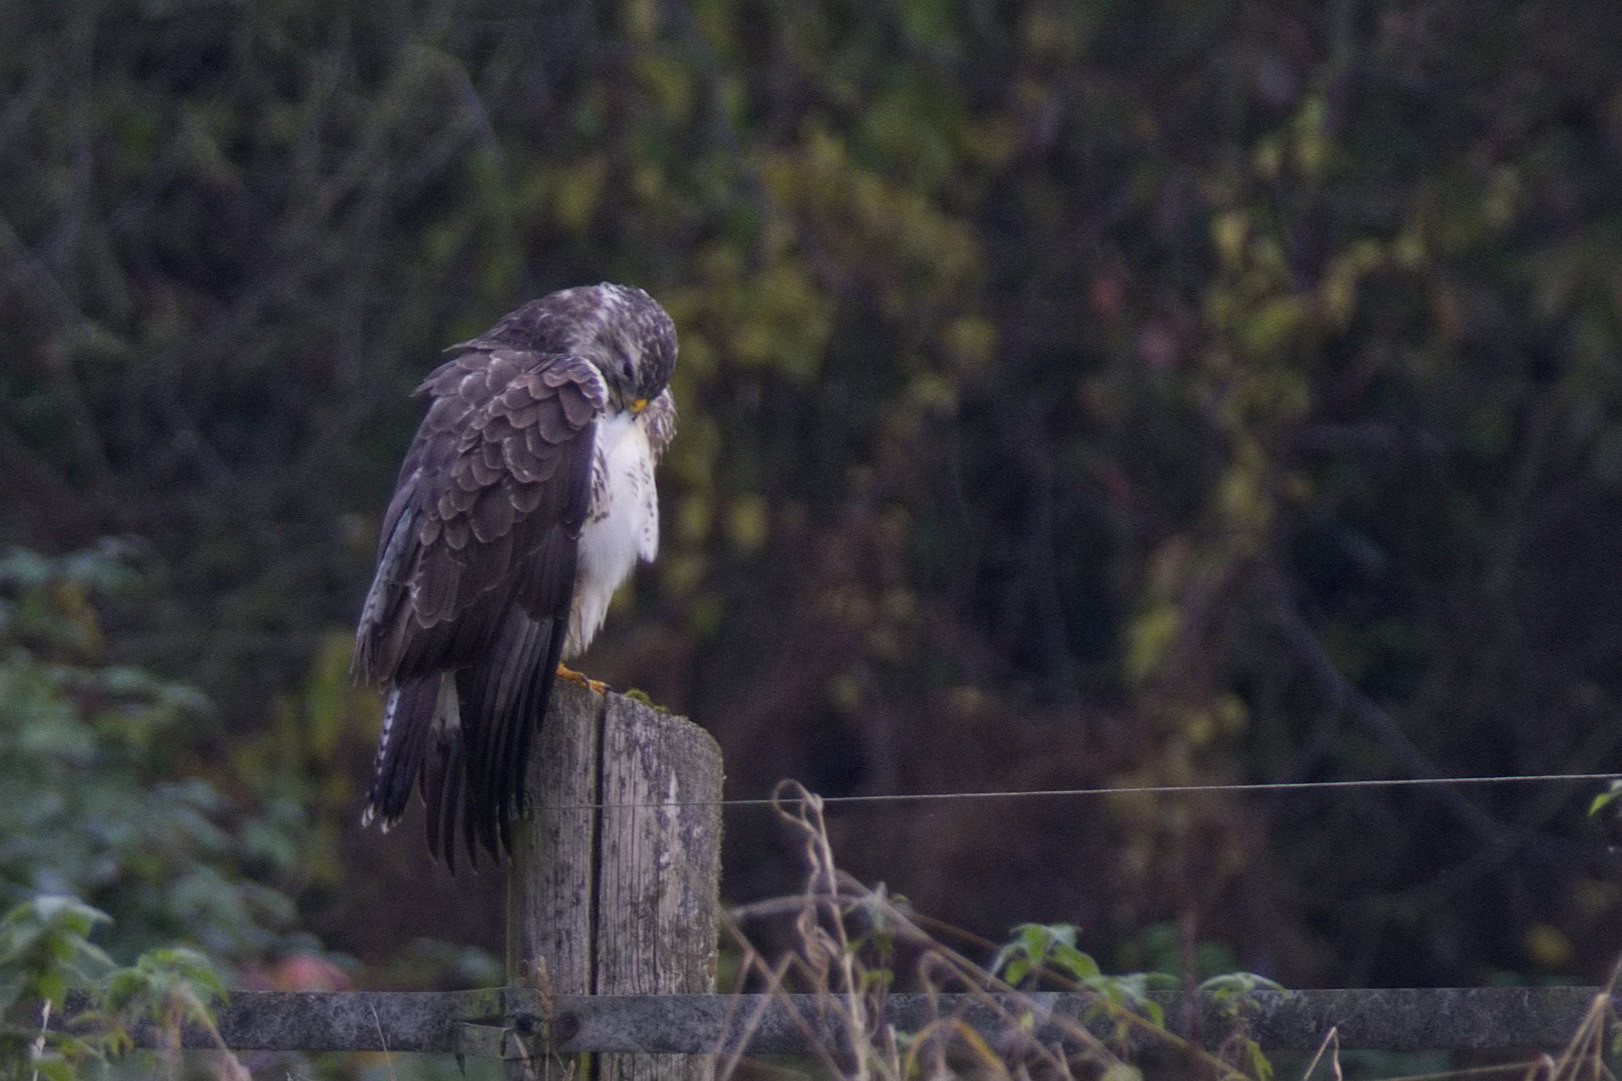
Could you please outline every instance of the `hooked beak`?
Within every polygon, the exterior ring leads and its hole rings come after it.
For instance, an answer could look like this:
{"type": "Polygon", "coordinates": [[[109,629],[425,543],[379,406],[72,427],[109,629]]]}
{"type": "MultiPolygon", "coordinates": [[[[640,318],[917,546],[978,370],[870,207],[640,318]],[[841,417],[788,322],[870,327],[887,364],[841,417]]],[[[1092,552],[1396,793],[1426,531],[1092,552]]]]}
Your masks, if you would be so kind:
{"type": "Polygon", "coordinates": [[[628,403],[627,409],[634,415],[639,415],[647,406],[649,399],[645,398],[636,398],[628,403]]]}

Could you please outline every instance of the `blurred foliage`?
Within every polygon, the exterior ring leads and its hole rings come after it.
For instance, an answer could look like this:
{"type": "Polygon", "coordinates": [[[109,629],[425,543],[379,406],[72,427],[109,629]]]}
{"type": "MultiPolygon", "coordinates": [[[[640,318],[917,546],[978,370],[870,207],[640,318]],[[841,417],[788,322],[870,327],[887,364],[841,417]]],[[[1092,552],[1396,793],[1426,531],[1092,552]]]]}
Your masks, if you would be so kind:
{"type": "MultiPolygon", "coordinates": [[[[755,798],[788,775],[830,794],[1616,770],[1622,685],[1622,201],[1622,12],[1597,0],[1185,4],[650,0],[522,6],[483,0],[68,3],[17,6],[0,66],[0,508],[0,538],[59,554],[106,536],[136,537],[152,583],[143,601],[84,623],[69,593],[50,601],[53,635],[102,635],[110,667],[25,652],[5,669],[40,722],[7,726],[7,755],[47,741],[59,781],[75,755],[124,756],[142,783],[38,790],[3,813],[98,821],[214,851],[206,824],[238,816],[271,880],[297,863],[300,916],[329,940],[378,962],[421,935],[499,942],[494,888],[434,879],[433,901],[391,903],[429,874],[414,843],[358,839],[351,823],[376,721],[376,701],[348,684],[343,656],[393,472],[420,411],[406,395],[438,355],[524,298],[585,280],[628,279],[664,300],[681,328],[681,431],[663,471],[665,551],[624,600],[590,667],[708,725],[726,749],[732,795],[755,798]],[[80,710],[85,696],[140,705],[135,723],[80,710]],[[205,689],[218,708],[204,721],[170,679],[205,689]]],[[[1077,949],[1129,970],[1168,922],[1227,945],[1241,966],[1295,983],[1462,983],[1511,974],[1599,979],[1622,940],[1616,866],[1578,787],[1508,786],[1183,798],[1124,793],[1101,801],[843,810],[831,827],[847,868],[994,939],[1022,920],[1077,925],[1077,949]]],[[[727,888],[742,898],[790,888],[793,862],[757,814],[730,814],[727,888]]],[[[18,890],[51,876],[95,877],[24,841],[18,890]]],[[[215,933],[240,943],[257,901],[241,894],[215,933]]],[[[125,874],[168,873],[144,841],[125,874]]],[[[149,923],[116,911],[115,935],[149,923]]]]}
{"type": "MultiPolygon", "coordinates": [[[[13,1077],[29,1076],[59,1081],[90,1075],[90,1067],[108,1067],[131,1055],[137,1025],[151,1026],[170,1056],[178,1056],[181,1028],[192,1024],[213,1032],[212,1004],[224,987],[206,958],[192,950],[159,947],[146,951],[131,965],[121,967],[88,939],[95,927],[109,923],[108,915],[69,896],[43,895],[12,907],[0,920],[0,1067],[13,1077]],[[74,1024],[63,1025],[70,990],[83,993],[74,1006],[74,1024]]],[[[127,1065],[149,1077],[155,1052],[138,1053],[127,1065]]],[[[166,1075],[179,1076],[172,1061],[166,1075]]]]}
{"type": "Polygon", "coordinates": [[[988,967],[990,972],[1017,988],[1036,986],[1043,978],[1059,980],[1064,986],[1092,991],[1112,1007],[1139,1014],[1157,1028],[1165,1028],[1164,1010],[1147,994],[1152,990],[1177,987],[1177,978],[1171,974],[1158,972],[1141,972],[1118,975],[1105,974],[1093,958],[1076,947],[1077,928],[1070,925],[1020,924],[1013,929],[1013,938],[1001,947],[988,967]]]}
{"type": "Polygon", "coordinates": [[[253,964],[288,944],[283,935],[295,916],[291,899],[273,884],[295,880],[301,815],[295,807],[230,808],[218,789],[196,773],[187,748],[210,725],[208,703],[196,689],[107,661],[96,606],[139,590],[141,581],[127,553],[111,545],[51,560],[18,549],[0,557],[0,787],[8,797],[0,803],[0,906],[26,905],[38,897],[68,896],[86,899],[110,925],[103,948],[123,959],[175,942],[188,943],[231,965],[253,964]]]}

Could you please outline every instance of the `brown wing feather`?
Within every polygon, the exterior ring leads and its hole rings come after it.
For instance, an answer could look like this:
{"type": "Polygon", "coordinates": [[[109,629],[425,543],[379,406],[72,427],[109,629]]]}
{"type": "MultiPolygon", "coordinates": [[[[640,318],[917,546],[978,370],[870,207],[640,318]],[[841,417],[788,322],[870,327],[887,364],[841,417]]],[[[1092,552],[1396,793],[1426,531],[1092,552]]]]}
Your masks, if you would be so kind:
{"type": "Polygon", "coordinates": [[[415,774],[434,808],[428,822],[431,846],[454,862],[455,820],[460,813],[470,856],[477,841],[494,854],[507,845],[508,819],[519,810],[527,740],[544,706],[568,617],[575,572],[575,548],[588,505],[594,419],[605,409],[605,388],[595,368],[580,358],[501,347],[478,347],[440,366],[418,388],[433,400],[402,467],[398,487],[385,516],[377,571],[357,629],[356,668],[361,675],[391,688],[370,798],[372,810],[391,822],[401,815],[415,774]],[[439,716],[439,679],[452,670],[461,707],[455,722],[439,716]]]}
{"type": "Polygon", "coordinates": [[[475,350],[441,366],[418,388],[435,399],[403,463],[398,487],[384,519],[378,567],[357,634],[357,669],[366,678],[385,684],[469,663],[480,645],[491,641],[509,605],[517,603],[534,618],[566,613],[572,588],[572,551],[587,509],[591,422],[605,408],[601,379],[589,363],[574,357],[497,349],[475,350]],[[538,576],[531,570],[538,559],[554,571],[538,576]]]}

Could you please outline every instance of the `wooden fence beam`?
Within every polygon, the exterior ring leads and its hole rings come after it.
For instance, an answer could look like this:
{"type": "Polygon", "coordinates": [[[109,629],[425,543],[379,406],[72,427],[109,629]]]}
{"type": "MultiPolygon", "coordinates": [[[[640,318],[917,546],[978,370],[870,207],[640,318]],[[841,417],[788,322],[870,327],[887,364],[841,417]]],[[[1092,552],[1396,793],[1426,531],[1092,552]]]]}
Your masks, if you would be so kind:
{"type": "MultiPolygon", "coordinates": [[[[1242,1022],[1230,1013],[1237,1000],[1199,999],[1202,1041],[1208,1048],[1219,1045],[1240,1027],[1266,1051],[1315,1051],[1333,1028],[1341,1048],[1398,1051],[1552,1050],[1566,1046],[1595,1011],[1610,1019],[1614,1001],[1602,988],[1510,987],[1457,989],[1368,989],[1253,992],[1243,998],[1242,1022]]],[[[751,996],[666,995],[592,997],[555,1002],[550,1027],[556,1049],[703,1053],[743,1045],[753,1054],[800,1053],[812,1042],[839,1048],[847,1042],[843,1026],[830,1009],[838,1000],[808,995],[751,996]]],[[[891,994],[883,1001],[883,1023],[916,1034],[940,1018],[957,1018],[997,1046],[1022,1025],[1010,1022],[1029,1015],[1037,1039],[1079,1047],[1074,1037],[1081,1027],[1100,1037],[1116,1027],[1091,993],[1032,992],[1011,994],[891,994]]],[[[1174,1032],[1189,1003],[1182,992],[1151,992],[1174,1032]]]]}
{"type": "MultiPolygon", "coordinates": [[[[707,994],[556,996],[548,1008],[533,990],[511,988],[460,992],[233,992],[217,1007],[219,1037],[232,1050],[376,1051],[456,1053],[509,1058],[517,1053],[511,1036],[521,1033],[559,1054],[594,1052],[695,1055],[743,1044],[754,1054],[802,1053],[813,1038],[837,1047],[844,1036],[828,1010],[829,1000],[804,995],[738,996],[707,994]]],[[[1341,1048],[1398,1051],[1552,1050],[1564,1047],[1595,1014],[1609,1018],[1617,1000],[1604,989],[1588,987],[1259,991],[1247,996],[1246,1031],[1265,1051],[1314,1051],[1333,1027],[1341,1048]]],[[[1092,1015],[1100,1000],[1091,994],[1037,992],[1011,995],[889,995],[884,1002],[883,1022],[914,1033],[935,1017],[955,1016],[994,1042],[1008,1031],[1008,1018],[1030,1013],[1041,1037],[1062,1040],[1067,1027],[1079,1020],[1102,1034],[1111,1024],[1092,1015]]],[[[1234,1031],[1233,1023],[1208,996],[1201,1003],[1203,1043],[1214,1047],[1234,1031]]],[[[1173,1029],[1186,1003],[1180,992],[1155,992],[1173,1029]]],[[[215,1047],[211,1033],[188,1028],[183,1041],[186,1047],[215,1047]]],[[[136,1033],[145,1046],[157,1046],[155,1032],[136,1033]]]]}

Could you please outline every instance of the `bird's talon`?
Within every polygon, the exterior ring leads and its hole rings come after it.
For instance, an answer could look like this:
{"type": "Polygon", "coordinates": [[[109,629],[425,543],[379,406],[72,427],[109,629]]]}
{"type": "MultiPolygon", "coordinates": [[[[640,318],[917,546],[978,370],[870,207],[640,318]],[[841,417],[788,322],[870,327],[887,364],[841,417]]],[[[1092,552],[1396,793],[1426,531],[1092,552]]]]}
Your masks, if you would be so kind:
{"type": "Polygon", "coordinates": [[[589,678],[582,673],[569,668],[565,664],[559,663],[556,672],[557,677],[575,683],[583,685],[598,694],[606,694],[609,689],[607,683],[589,678]]]}

